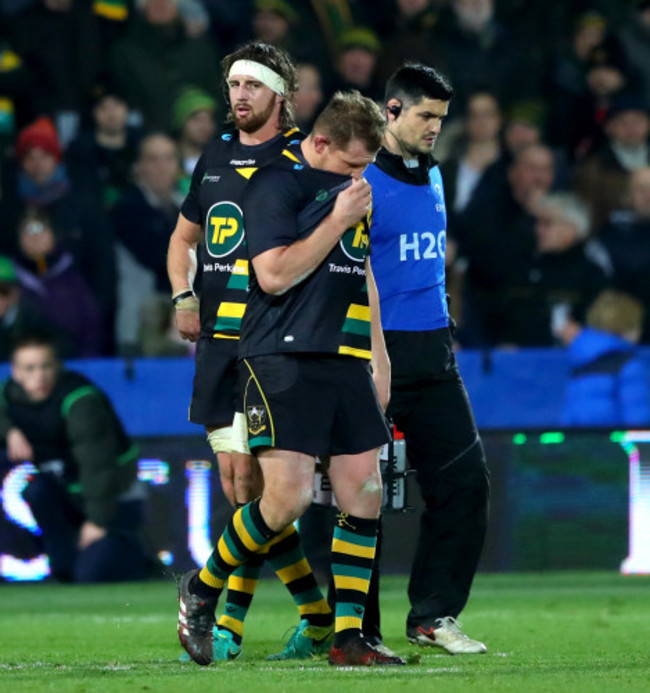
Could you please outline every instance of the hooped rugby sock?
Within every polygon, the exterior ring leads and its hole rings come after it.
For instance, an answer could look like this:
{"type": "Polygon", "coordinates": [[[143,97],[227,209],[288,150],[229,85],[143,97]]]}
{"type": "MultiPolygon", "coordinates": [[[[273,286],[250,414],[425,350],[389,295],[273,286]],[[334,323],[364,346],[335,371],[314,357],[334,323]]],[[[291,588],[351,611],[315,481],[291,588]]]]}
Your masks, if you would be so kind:
{"type": "Polygon", "coordinates": [[[335,646],[340,647],[347,639],[360,635],[375,554],[378,528],[378,520],[360,518],[343,513],[338,513],[334,530],[332,544],[332,571],[336,595],[335,618],[335,646]]]}
{"type": "Polygon", "coordinates": [[[275,531],[268,527],[261,514],[259,506],[259,498],[236,511],[219,539],[213,552],[192,586],[192,590],[195,594],[207,598],[218,598],[222,591],[229,576],[240,566],[245,563],[280,533],[275,531]]]}
{"type": "Polygon", "coordinates": [[[301,620],[307,620],[311,626],[322,627],[331,626],[333,618],[332,612],[317,583],[309,563],[304,553],[300,536],[293,524],[268,544],[268,559],[276,573],[290,592],[298,609],[301,620]]]}
{"type": "Polygon", "coordinates": [[[241,645],[244,628],[244,621],[251,604],[265,558],[264,553],[261,552],[252,556],[249,560],[234,571],[229,577],[227,583],[227,590],[223,613],[218,620],[218,628],[230,631],[236,644],[241,645]]]}

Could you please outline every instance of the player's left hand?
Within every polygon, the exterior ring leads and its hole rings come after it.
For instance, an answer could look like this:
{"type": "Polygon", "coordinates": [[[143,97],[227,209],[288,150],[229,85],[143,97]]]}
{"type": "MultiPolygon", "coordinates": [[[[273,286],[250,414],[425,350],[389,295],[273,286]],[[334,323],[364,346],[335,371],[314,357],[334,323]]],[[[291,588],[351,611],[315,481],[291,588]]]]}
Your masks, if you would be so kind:
{"type": "Polygon", "coordinates": [[[187,310],[176,310],[175,317],[176,325],[180,335],[183,339],[192,342],[198,341],[200,334],[200,318],[198,312],[187,310]]]}
{"type": "Polygon", "coordinates": [[[81,551],[87,548],[92,544],[102,539],[107,535],[107,529],[89,521],[87,521],[82,524],[79,535],[78,543],[78,547],[81,551]]]}

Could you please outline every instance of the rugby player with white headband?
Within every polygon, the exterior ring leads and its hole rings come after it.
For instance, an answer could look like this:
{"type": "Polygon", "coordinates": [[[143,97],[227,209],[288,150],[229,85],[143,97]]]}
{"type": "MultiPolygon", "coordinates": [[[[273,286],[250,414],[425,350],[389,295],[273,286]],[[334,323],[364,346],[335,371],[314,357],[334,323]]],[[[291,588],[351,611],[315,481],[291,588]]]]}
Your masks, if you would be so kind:
{"type": "Polygon", "coordinates": [[[284,79],[276,72],[270,68],[260,63],[249,60],[237,60],[232,65],[229,72],[229,80],[234,77],[243,75],[254,78],[266,85],[277,94],[284,96],[286,92],[286,84],[284,79]]]}
{"type": "MultiPolygon", "coordinates": [[[[295,68],[285,51],[260,42],[251,42],[223,59],[222,64],[232,128],[218,134],[205,150],[194,171],[191,186],[168,246],[168,270],[177,325],[182,338],[196,343],[195,376],[189,419],[206,428],[207,438],[217,458],[223,491],[233,507],[241,507],[261,494],[262,479],[257,460],[249,453],[245,417],[235,409],[239,329],[247,302],[248,260],[244,238],[244,222],[241,208],[244,189],[253,172],[285,153],[290,157],[303,138],[294,125],[292,99],[298,85],[295,68]],[[201,294],[195,295],[192,254],[196,252],[201,294]]],[[[214,617],[209,608],[209,598],[192,592],[199,570],[181,582],[178,634],[193,661],[201,664],[237,658],[242,650],[243,625],[265,555],[239,568],[230,581],[223,615],[213,630],[214,617]],[[199,649],[187,641],[188,628],[198,625],[206,631],[199,649]]],[[[322,595],[304,555],[297,532],[291,526],[266,554],[293,596],[300,614],[300,623],[280,658],[305,658],[329,649],[329,638],[333,631],[331,610],[322,595]]]]}
{"type": "MultiPolygon", "coordinates": [[[[291,83],[277,70],[257,60],[241,58],[233,61],[225,72],[226,79],[227,98],[230,104],[230,117],[239,132],[239,141],[245,145],[255,145],[264,143],[277,136],[279,132],[294,129],[295,125],[292,102],[292,98],[297,88],[297,76],[293,75],[291,83]]],[[[228,56],[224,61],[224,70],[228,60],[228,56]]]]}

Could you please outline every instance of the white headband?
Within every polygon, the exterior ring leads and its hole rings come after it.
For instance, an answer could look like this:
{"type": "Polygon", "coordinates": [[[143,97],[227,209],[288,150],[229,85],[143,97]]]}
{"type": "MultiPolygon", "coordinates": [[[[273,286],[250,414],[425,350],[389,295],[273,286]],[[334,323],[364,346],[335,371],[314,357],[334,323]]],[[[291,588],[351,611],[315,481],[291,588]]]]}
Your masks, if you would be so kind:
{"type": "Polygon", "coordinates": [[[285,95],[286,89],[286,85],[284,80],[277,72],[262,64],[254,61],[246,60],[238,60],[233,63],[229,72],[229,79],[236,75],[244,75],[255,78],[279,95],[285,95]]]}

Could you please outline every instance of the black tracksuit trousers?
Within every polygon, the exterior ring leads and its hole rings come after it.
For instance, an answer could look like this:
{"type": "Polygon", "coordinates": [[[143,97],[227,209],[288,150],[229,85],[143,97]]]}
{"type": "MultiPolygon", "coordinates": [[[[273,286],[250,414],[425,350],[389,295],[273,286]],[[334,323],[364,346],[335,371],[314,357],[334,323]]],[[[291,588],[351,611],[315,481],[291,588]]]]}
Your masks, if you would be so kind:
{"type": "MultiPolygon", "coordinates": [[[[411,608],[407,618],[407,626],[431,624],[434,619],[448,616],[457,617],[466,604],[477,568],[486,533],[489,496],[489,475],[484,452],[465,387],[457,368],[450,329],[417,332],[385,331],[385,339],[392,366],[391,398],[388,414],[405,437],[408,465],[416,471],[416,477],[425,506],[420,522],[419,536],[411,570],[408,592],[411,608]]],[[[369,605],[368,620],[375,610],[369,605]]],[[[368,630],[374,630],[369,619],[368,630]]]]}
{"type": "Polygon", "coordinates": [[[416,471],[416,477],[425,505],[420,521],[419,537],[412,566],[408,591],[411,607],[406,624],[412,626],[429,623],[436,618],[447,616],[457,617],[467,602],[485,538],[489,492],[489,477],[482,444],[478,434],[465,388],[457,370],[453,369],[433,380],[428,380],[405,387],[393,387],[389,413],[398,430],[404,434],[409,465],[416,471]]]}
{"type": "MultiPolygon", "coordinates": [[[[450,330],[444,329],[424,332],[384,332],[392,367],[391,401],[387,413],[405,437],[408,465],[416,471],[416,477],[425,506],[421,517],[417,546],[411,569],[408,592],[411,608],[407,618],[407,627],[430,624],[434,619],[449,616],[456,618],[466,605],[485,539],[489,499],[489,474],[482,445],[466,390],[456,365],[450,330]]],[[[362,629],[366,635],[379,635],[379,575],[376,561],[362,629]]],[[[381,530],[378,539],[378,557],[381,549],[381,530]]]]}

